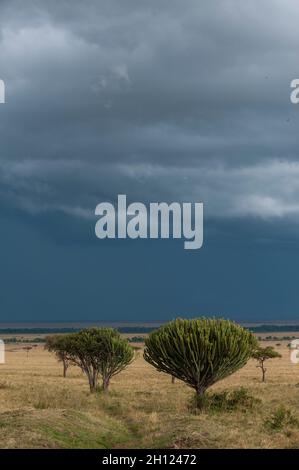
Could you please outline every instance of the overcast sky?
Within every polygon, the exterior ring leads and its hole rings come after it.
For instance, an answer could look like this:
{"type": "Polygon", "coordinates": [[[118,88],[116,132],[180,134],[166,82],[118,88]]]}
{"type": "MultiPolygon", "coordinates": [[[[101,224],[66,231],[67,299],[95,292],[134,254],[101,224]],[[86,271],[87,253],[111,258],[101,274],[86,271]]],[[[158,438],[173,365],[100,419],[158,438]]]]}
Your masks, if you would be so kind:
{"type": "Polygon", "coordinates": [[[299,76],[299,6],[297,0],[201,0],[88,0],[83,2],[75,0],[0,0],[0,78],[6,82],[6,105],[0,105],[0,317],[1,321],[164,320],[177,316],[216,315],[246,320],[299,319],[298,271],[299,267],[299,107],[290,103],[290,82],[299,76]],[[204,247],[196,252],[185,252],[181,241],[99,241],[94,236],[94,208],[101,201],[114,201],[122,192],[132,201],[195,201],[205,203],[204,247]]]}

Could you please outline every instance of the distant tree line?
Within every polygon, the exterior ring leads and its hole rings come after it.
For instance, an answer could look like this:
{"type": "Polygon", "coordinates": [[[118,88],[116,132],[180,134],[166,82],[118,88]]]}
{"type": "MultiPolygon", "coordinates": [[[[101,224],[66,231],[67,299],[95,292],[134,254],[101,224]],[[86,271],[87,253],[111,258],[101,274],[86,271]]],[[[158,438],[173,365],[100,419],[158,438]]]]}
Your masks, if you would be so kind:
{"type": "Polygon", "coordinates": [[[19,343],[45,343],[46,341],[46,339],[42,337],[29,338],[25,338],[11,337],[12,338],[7,338],[5,339],[5,343],[14,343],[12,344],[19,343]]]}
{"type": "MultiPolygon", "coordinates": [[[[0,328],[0,335],[27,334],[62,334],[78,332],[83,328],[67,327],[43,327],[21,328],[15,327],[17,328],[0,328]]],[[[248,327],[244,326],[242,327],[254,333],[281,332],[299,332],[299,325],[284,325],[266,324],[261,325],[248,327]]],[[[158,327],[150,326],[144,326],[118,326],[114,327],[119,333],[124,334],[148,334],[156,330],[158,327]]]]}
{"type": "Polygon", "coordinates": [[[296,336],[276,336],[270,335],[268,336],[263,337],[259,336],[258,339],[260,341],[289,341],[298,337],[296,336]]]}
{"type": "Polygon", "coordinates": [[[252,327],[248,327],[249,330],[255,333],[279,332],[299,332],[299,325],[286,325],[265,324],[261,325],[252,327]]]}
{"type": "MultiPolygon", "coordinates": [[[[37,327],[39,328],[0,328],[0,335],[6,335],[25,334],[23,335],[32,334],[37,334],[35,335],[44,334],[62,334],[73,333],[78,332],[82,330],[82,328],[77,328],[67,327],[63,328],[55,327],[47,327],[43,328],[37,327]]],[[[114,329],[118,331],[119,333],[124,334],[146,334],[154,331],[157,327],[133,326],[131,327],[115,327],[114,329]]]]}
{"type": "MultiPolygon", "coordinates": [[[[48,338],[44,337],[26,338],[20,337],[22,338],[16,337],[5,338],[5,343],[11,343],[15,344],[18,343],[46,343],[48,338]]],[[[127,338],[129,343],[144,343],[144,339],[146,339],[142,336],[133,336],[128,338],[127,338]]]]}

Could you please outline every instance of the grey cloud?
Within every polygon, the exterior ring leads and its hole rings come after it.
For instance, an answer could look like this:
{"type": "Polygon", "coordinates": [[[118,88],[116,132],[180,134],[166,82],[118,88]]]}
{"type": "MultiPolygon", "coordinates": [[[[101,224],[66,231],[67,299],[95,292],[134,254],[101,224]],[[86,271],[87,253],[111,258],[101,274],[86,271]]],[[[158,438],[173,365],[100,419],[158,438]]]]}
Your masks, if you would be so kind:
{"type": "Polygon", "coordinates": [[[279,1],[255,0],[247,4],[235,1],[153,1],[123,1],[53,2],[11,0],[0,4],[0,76],[7,81],[7,106],[0,108],[0,174],[1,192],[7,205],[34,214],[55,210],[81,217],[90,212],[102,198],[113,199],[117,193],[126,192],[132,200],[180,200],[193,198],[203,200],[208,216],[222,218],[247,217],[270,218],[290,217],[298,212],[297,163],[299,109],[289,103],[289,84],[299,71],[297,67],[299,9],[296,0],[279,1]]]}

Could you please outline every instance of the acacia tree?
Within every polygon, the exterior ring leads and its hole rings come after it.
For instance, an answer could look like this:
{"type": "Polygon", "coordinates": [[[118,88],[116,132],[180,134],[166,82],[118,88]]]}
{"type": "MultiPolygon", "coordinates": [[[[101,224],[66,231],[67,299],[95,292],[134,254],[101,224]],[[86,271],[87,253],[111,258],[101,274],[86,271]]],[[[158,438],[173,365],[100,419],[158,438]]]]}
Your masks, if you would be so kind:
{"type": "Polygon", "coordinates": [[[212,319],[200,318],[191,320],[177,319],[161,327],[149,335],[145,342],[144,358],[159,371],[167,373],[174,377],[183,381],[196,391],[197,403],[198,408],[202,406],[205,392],[213,384],[231,374],[245,365],[252,354],[253,349],[257,347],[257,342],[252,333],[233,322],[222,319],[212,319]]]}
{"type": "Polygon", "coordinates": [[[27,353],[27,359],[29,357],[29,353],[32,349],[32,346],[25,346],[27,347],[23,347],[23,351],[24,349],[27,353]]]}
{"type": "Polygon", "coordinates": [[[46,349],[50,352],[54,352],[58,361],[63,363],[63,377],[65,378],[67,374],[67,371],[70,365],[70,359],[66,351],[67,343],[67,335],[54,335],[52,336],[47,336],[46,339],[45,349],[46,349]]]}
{"type": "Polygon", "coordinates": [[[87,376],[91,392],[95,392],[98,388],[98,380],[100,376],[102,380],[102,388],[105,392],[108,391],[111,378],[119,373],[127,367],[132,361],[134,357],[134,350],[129,344],[127,340],[123,339],[116,330],[109,328],[92,328],[85,329],[77,333],[73,333],[66,336],[66,340],[64,345],[66,354],[70,362],[80,367],[87,376]]]}
{"type": "Polygon", "coordinates": [[[262,374],[262,382],[265,382],[266,378],[266,372],[267,370],[265,366],[265,361],[270,359],[277,358],[281,358],[281,354],[276,351],[273,347],[268,346],[264,348],[260,347],[256,348],[253,352],[252,357],[256,360],[258,361],[258,365],[255,367],[261,368],[262,374]]]}

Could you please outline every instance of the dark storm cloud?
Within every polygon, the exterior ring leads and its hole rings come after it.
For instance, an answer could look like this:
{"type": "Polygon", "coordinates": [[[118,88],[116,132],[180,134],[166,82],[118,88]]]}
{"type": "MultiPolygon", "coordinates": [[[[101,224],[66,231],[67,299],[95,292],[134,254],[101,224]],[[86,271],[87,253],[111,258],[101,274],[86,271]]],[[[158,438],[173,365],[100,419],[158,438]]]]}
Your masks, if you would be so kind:
{"type": "Polygon", "coordinates": [[[126,192],[132,200],[183,199],[204,200],[207,217],[291,217],[299,212],[298,164],[297,160],[299,111],[289,100],[289,84],[298,74],[299,35],[297,31],[299,8],[296,0],[241,3],[237,1],[117,1],[26,1],[1,1],[0,10],[0,73],[7,83],[7,105],[0,109],[1,160],[0,165],[1,196],[7,205],[35,215],[49,211],[57,211],[83,218],[91,216],[96,203],[104,199],[114,199],[117,193],[126,192]]]}
{"type": "Polygon", "coordinates": [[[299,76],[299,8],[297,0],[252,0],[246,3],[235,0],[25,0],[0,0],[0,78],[6,81],[7,103],[0,106],[0,231],[1,283],[0,309],[2,321],[89,320],[165,320],[175,316],[220,315],[249,320],[296,318],[298,311],[297,283],[299,215],[299,107],[290,104],[290,81],[299,76]],[[119,193],[126,193],[131,201],[203,201],[205,206],[204,247],[193,253],[185,252],[180,241],[166,240],[129,241],[109,240],[99,242],[94,235],[94,208],[102,200],[114,200],[119,193]]]}

